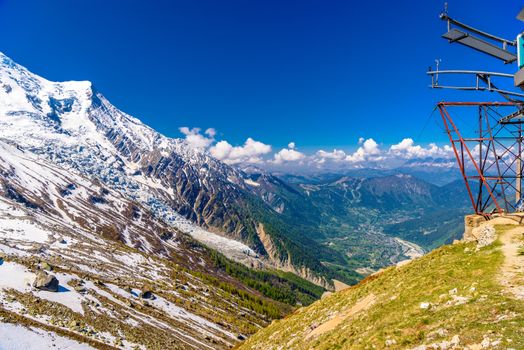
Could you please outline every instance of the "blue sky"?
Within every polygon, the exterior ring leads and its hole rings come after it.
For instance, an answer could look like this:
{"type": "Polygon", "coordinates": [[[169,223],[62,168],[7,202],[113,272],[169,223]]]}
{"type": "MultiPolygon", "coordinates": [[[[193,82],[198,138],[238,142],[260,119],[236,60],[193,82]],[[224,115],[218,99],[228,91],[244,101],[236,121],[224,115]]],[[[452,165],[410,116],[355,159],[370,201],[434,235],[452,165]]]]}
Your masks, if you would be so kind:
{"type": "MultiPolygon", "coordinates": [[[[463,93],[447,93],[426,88],[429,80],[424,71],[438,58],[442,59],[442,68],[482,69],[512,72],[517,65],[508,66],[457,45],[450,45],[440,37],[446,25],[437,18],[443,7],[443,1],[275,1],[271,0],[171,1],[102,0],[82,1],[55,0],[43,1],[19,0],[0,0],[0,50],[32,71],[51,80],[90,80],[113,104],[169,136],[180,136],[179,126],[216,129],[215,140],[227,140],[230,145],[242,145],[248,137],[272,146],[275,151],[294,141],[299,150],[311,152],[336,148],[355,151],[359,137],[372,138],[383,148],[410,137],[417,143],[444,142],[446,137],[432,121],[424,128],[436,102],[443,99],[488,99],[494,96],[463,93]]],[[[524,24],[514,19],[521,6],[515,1],[449,1],[449,15],[510,39],[524,29],[524,24]]]]}

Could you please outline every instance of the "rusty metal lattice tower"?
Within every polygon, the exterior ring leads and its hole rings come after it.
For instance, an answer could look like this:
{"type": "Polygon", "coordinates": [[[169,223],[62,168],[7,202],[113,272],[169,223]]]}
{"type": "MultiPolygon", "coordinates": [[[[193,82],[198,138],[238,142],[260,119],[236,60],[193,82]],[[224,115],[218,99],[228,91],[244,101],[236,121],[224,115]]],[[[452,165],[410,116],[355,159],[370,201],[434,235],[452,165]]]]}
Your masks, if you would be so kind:
{"type": "Polygon", "coordinates": [[[522,210],[521,205],[523,165],[521,161],[523,134],[523,115],[519,113],[524,106],[524,102],[442,102],[437,105],[447,134],[470,198],[475,213],[488,215],[495,212],[513,212],[522,210]],[[464,108],[473,109],[477,117],[476,128],[470,130],[453,119],[452,112],[462,113],[464,108]]]}
{"type": "MultiPolygon", "coordinates": [[[[498,93],[505,102],[440,102],[437,106],[475,213],[483,215],[490,215],[494,213],[524,211],[524,202],[522,198],[522,178],[523,170],[522,153],[524,114],[524,92],[514,90],[515,86],[524,91],[524,33],[517,36],[516,40],[508,40],[477,29],[449,17],[446,4],[445,10],[439,17],[447,23],[447,32],[442,36],[450,43],[457,43],[500,60],[506,64],[517,63],[520,70],[515,74],[511,74],[485,71],[459,70],[439,70],[440,60],[436,60],[436,70],[431,69],[426,73],[431,76],[431,88],[473,91],[486,91],[498,93]],[[470,84],[451,85],[441,84],[439,75],[448,76],[473,78],[470,84]],[[512,78],[512,88],[501,88],[493,80],[512,78]]],[[[524,8],[517,18],[524,21],[524,8]]]]}

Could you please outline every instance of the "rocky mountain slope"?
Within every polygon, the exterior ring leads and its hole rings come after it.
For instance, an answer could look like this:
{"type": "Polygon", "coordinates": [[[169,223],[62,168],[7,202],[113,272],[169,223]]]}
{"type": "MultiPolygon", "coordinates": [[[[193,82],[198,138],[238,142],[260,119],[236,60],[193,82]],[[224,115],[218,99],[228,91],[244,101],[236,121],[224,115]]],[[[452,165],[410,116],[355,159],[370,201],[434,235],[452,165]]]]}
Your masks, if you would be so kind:
{"type": "Polygon", "coordinates": [[[298,305],[311,303],[322,294],[323,289],[292,274],[272,269],[270,261],[244,243],[210,231],[210,225],[199,226],[189,219],[203,220],[211,199],[205,195],[220,186],[223,193],[243,191],[241,174],[178,140],[167,139],[113,107],[86,82],[53,83],[34,75],[2,54],[0,61],[0,331],[0,348],[20,347],[23,341],[3,334],[8,331],[28,339],[40,339],[32,343],[33,350],[43,343],[82,348],[215,349],[230,348],[274,319],[282,317],[298,305]],[[212,247],[218,247],[237,263],[200,243],[196,239],[212,247]],[[245,266],[264,267],[256,270],[245,266]]]}
{"type": "Polygon", "coordinates": [[[442,247],[420,258],[388,268],[367,278],[357,285],[325,297],[308,307],[299,309],[285,319],[276,321],[247,340],[239,349],[411,349],[416,350],[441,349],[521,349],[524,345],[524,336],[521,325],[524,320],[524,302],[522,288],[524,261],[522,254],[524,247],[524,226],[515,226],[515,221],[504,219],[496,219],[477,231],[476,239],[442,247]]]}
{"type": "Polygon", "coordinates": [[[232,262],[196,242],[192,237],[158,219],[144,206],[123,196],[117,191],[105,186],[99,181],[48,163],[37,155],[0,141],[0,324],[7,323],[26,325],[100,348],[145,346],[149,348],[228,348],[272,320],[286,314],[298,303],[309,303],[321,293],[313,284],[275,272],[253,271],[232,262]]]}
{"type": "MultiPolygon", "coordinates": [[[[363,277],[359,270],[376,269],[422,251],[415,243],[426,249],[435,247],[452,238],[437,229],[418,230],[413,228],[413,220],[424,219],[425,212],[412,209],[422,207],[434,213],[449,196],[446,190],[409,176],[335,177],[319,182],[292,182],[267,174],[250,174],[217,161],[205,151],[190,146],[184,140],[168,138],[114,107],[90,82],[51,82],[32,73],[0,53],[0,141],[34,155],[49,167],[59,167],[99,183],[126,199],[137,203],[150,213],[151,219],[161,221],[170,228],[189,234],[199,241],[248,266],[277,268],[294,273],[322,286],[331,287],[333,277],[352,284],[363,277]]],[[[121,239],[125,224],[115,225],[111,228],[121,239]]],[[[129,241],[125,243],[146,252],[148,248],[144,244],[129,241]]],[[[456,212],[448,214],[450,223],[462,214],[456,212]]]]}
{"type": "Polygon", "coordinates": [[[39,156],[42,160],[99,181],[105,186],[118,192],[127,199],[138,202],[156,218],[175,228],[188,233],[196,239],[236,260],[249,265],[287,266],[291,270],[319,284],[328,285],[325,269],[312,252],[324,249],[299,234],[288,235],[288,225],[270,208],[251,192],[243,173],[211,157],[207,152],[190,146],[184,140],[167,138],[111,105],[89,82],[51,82],[30,72],[4,55],[0,53],[0,139],[9,144],[39,156]],[[260,224],[266,224],[266,234],[272,241],[277,253],[270,256],[260,238],[258,228],[260,224]]]}

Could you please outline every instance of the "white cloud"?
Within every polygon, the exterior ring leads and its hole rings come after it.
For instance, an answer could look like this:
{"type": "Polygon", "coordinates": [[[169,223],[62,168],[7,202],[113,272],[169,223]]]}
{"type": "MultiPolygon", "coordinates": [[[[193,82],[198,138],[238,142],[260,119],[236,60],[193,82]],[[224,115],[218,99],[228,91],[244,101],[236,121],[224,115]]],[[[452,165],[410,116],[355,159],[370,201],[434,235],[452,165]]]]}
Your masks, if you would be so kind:
{"type": "Polygon", "coordinates": [[[363,149],[366,155],[376,155],[380,153],[380,150],[378,144],[371,138],[368,139],[363,142],[362,150],[363,149]]]}
{"type": "Polygon", "coordinates": [[[415,158],[438,157],[442,157],[446,158],[452,156],[452,149],[450,146],[446,145],[442,147],[437,146],[435,143],[430,143],[427,147],[423,147],[419,145],[415,145],[413,139],[409,138],[405,138],[399,143],[391,146],[389,150],[390,154],[394,156],[409,159],[415,158]]]}
{"type": "Polygon", "coordinates": [[[207,130],[206,128],[205,134],[212,138],[216,135],[216,130],[213,128],[208,128],[207,130]]]}
{"type": "Polygon", "coordinates": [[[200,128],[179,127],[180,132],[185,136],[186,143],[197,149],[206,150],[214,157],[228,164],[251,163],[276,169],[287,166],[292,167],[314,167],[320,169],[343,169],[347,167],[380,166],[397,166],[408,159],[425,158],[453,158],[452,148],[446,145],[442,146],[432,143],[424,146],[418,145],[410,138],[405,138],[398,143],[391,146],[386,150],[382,150],[377,142],[372,138],[359,137],[358,142],[358,148],[353,153],[335,148],[331,152],[321,149],[310,155],[306,155],[297,149],[295,142],[289,142],[287,146],[272,154],[272,146],[248,137],[242,145],[234,146],[226,140],[216,141],[217,131],[213,128],[209,128],[202,132],[200,128]]]}
{"type": "Polygon", "coordinates": [[[318,164],[323,164],[327,162],[342,163],[342,162],[357,163],[367,161],[377,161],[382,159],[380,147],[372,138],[366,139],[360,137],[357,143],[361,145],[354,153],[349,154],[342,150],[334,149],[330,152],[322,150],[317,151],[313,157],[313,161],[318,164]]]}
{"type": "Polygon", "coordinates": [[[404,138],[400,143],[393,145],[390,148],[391,151],[396,152],[400,152],[405,151],[413,147],[414,141],[410,138],[404,138]]]}
{"type": "Polygon", "coordinates": [[[363,137],[358,140],[361,145],[354,153],[346,156],[345,160],[351,163],[363,162],[368,160],[372,161],[376,161],[381,159],[379,156],[381,151],[378,144],[371,138],[362,141],[363,137]]]}
{"type": "Polygon", "coordinates": [[[279,152],[274,155],[274,158],[273,162],[277,164],[281,164],[285,162],[295,162],[303,159],[307,156],[304,154],[300,152],[295,149],[295,145],[292,141],[288,146],[289,148],[285,148],[280,150],[279,152]]]}
{"type": "Polygon", "coordinates": [[[204,149],[209,147],[214,141],[215,130],[211,128],[207,129],[204,133],[210,137],[205,136],[200,133],[201,129],[199,128],[194,128],[190,129],[187,127],[180,127],[179,130],[181,133],[185,135],[185,141],[191,146],[200,149],[204,149]]]}
{"type": "Polygon", "coordinates": [[[258,141],[253,140],[252,138],[248,138],[242,146],[232,146],[228,141],[221,141],[212,146],[209,150],[212,156],[228,164],[249,163],[263,163],[261,156],[265,155],[271,152],[271,146],[258,141]]]}
{"type": "Polygon", "coordinates": [[[224,160],[228,157],[232,150],[233,146],[226,141],[219,141],[214,146],[210,148],[210,152],[212,156],[220,160],[224,160]]]}
{"type": "Polygon", "coordinates": [[[345,159],[347,155],[343,150],[341,150],[333,149],[333,151],[329,152],[322,150],[317,151],[315,155],[315,159],[317,162],[322,163],[326,161],[326,160],[341,161],[345,159]]]}

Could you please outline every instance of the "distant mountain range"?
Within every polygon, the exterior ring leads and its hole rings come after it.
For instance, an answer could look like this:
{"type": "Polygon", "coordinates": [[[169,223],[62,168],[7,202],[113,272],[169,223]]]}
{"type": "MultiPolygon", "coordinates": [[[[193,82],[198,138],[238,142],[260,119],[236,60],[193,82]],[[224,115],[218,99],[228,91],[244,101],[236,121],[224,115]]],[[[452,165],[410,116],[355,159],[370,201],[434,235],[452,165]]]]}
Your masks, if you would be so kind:
{"type": "MultiPolygon", "coordinates": [[[[405,161],[397,166],[381,168],[366,167],[335,171],[311,171],[307,173],[299,172],[285,172],[273,171],[272,174],[276,175],[290,182],[309,182],[313,183],[318,182],[334,181],[341,176],[370,178],[368,177],[379,177],[397,174],[403,174],[412,175],[430,183],[440,186],[445,185],[456,180],[461,179],[459,170],[455,163],[454,159],[434,158],[414,158],[405,161]]],[[[256,169],[261,173],[261,169],[250,167],[246,168],[247,172],[257,172],[256,169]]]]}
{"type": "Polygon", "coordinates": [[[406,258],[413,254],[420,254],[461,236],[463,215],[470,210],[466,194],[461,182],[456,180],[444,186],[434,185],[410,175],[400,174],[376,177],[356,177],[325,175],[313,179],[294,176],[277,177],[265,174],[251,174],[251,179],[256,185],[253,190],[287,222],[298,228],[308,238],[339,254],[329,257],[318,254],[322,264],[344,275],[347,282],[352,282],[363,277],[354,273],[365,268],[377,269],[406,258]],[[416,243],[415,247],[406,242],[416,243]]]}

